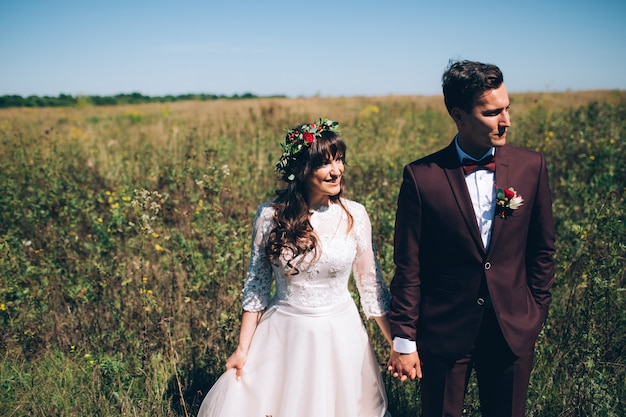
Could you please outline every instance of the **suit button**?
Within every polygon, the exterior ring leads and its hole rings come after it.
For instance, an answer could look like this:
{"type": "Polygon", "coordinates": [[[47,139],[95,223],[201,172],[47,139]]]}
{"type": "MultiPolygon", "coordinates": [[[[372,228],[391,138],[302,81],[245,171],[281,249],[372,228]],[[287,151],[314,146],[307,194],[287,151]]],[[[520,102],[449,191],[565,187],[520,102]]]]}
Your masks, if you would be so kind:
{"type": "Polygon", "coordinates": [[[487,271],[488,270],[491,268],[491,264],[490,262],[486,262],[484,265],[484,267],[487,271]]]}
{"type": "Polygon", "coordinates": [[[477,304],[481,306],[484,305],[485,301],[484,298],[481,297],[477,299],[477,304]]]}

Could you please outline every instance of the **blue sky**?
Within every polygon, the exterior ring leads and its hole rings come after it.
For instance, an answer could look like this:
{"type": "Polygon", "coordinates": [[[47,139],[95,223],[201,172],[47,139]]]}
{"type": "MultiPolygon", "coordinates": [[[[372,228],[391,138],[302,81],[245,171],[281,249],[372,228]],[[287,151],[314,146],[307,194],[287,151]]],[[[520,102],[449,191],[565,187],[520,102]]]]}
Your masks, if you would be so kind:
{"type": "Polygon", "coordinates": [[[0,95],[108,95],[136,92],[151,96],[183,93],[240,94],[248,92],[259,95],[284,94],[289,96],[422,95],[440,94],[440,77],[450,59],[470,59],[497,64],[503,71],[509,92],[605,89],[626,89],[626,0],[447,1],[443,0],[315,1],[229,0],[177,1],[111,0],[100,2],[81,0],[0,0],[0,95]]]}

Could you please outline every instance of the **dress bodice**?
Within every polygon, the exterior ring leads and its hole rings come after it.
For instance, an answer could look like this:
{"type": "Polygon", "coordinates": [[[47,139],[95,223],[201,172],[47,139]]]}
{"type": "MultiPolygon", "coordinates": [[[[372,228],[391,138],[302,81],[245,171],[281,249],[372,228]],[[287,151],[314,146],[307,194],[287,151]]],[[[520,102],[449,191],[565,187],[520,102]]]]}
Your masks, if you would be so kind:
{"type": "Polygon", "coordinates": [[[274,210],[267,202],[259,207],[255,217],[252,241],[251,256],[243,291],[243,309],[247,311],[262,311],[272,302],[283,301],[305,307],[318,307],[336,305],[344,302],[352,298],[348,289],[348,281],[352,272],[359,293],[364,313],[367,317],[385,315],[389,309],[390,297],[375,257],[372,242],[371,225],[365,209],[361,204],[343,199],[343,204],[352,216],[353,222],[350,229],[348,215],[339,204],[334,203],[320,211],[312,211],[310,222],[318,238],[317,258],[314,253],[308,253],[302,259],[296,258],[290,262],[299,270],[295,275],[293,268],[289,266],[283,256],[273,265],[265,253],[265,246],[270,232],[275,227],[274,210]],[[275,281],[275,291],[272,295],[272,285],[275,281]]]}

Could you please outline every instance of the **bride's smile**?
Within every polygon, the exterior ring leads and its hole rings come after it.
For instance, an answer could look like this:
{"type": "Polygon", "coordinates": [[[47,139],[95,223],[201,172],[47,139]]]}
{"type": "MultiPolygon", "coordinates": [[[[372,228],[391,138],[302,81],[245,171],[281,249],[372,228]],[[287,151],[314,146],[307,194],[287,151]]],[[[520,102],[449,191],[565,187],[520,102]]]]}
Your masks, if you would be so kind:
{"type": "Polygon", "coordinates": [[[341,189],[341,182],[344,170],[344,165],[343,156],[338,157],[332,157],[324,161],[324,164],[314,171],[307,180],[308,202],[311,209],[316,209],[323,205],[327,205],[330,198],[340,193],[341,189]]]}

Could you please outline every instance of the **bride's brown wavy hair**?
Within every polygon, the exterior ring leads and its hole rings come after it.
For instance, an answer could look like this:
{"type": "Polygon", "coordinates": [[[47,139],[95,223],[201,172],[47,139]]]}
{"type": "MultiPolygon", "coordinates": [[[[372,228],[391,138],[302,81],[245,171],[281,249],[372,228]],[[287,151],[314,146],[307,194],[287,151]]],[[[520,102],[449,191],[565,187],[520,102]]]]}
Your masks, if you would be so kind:
{"type": "MultiPolygon", "coordinates": [[[[341,136],[331,131],[322,131],[312,144],[298,154],[297,159],[292,166],[295,179],[287,182],[287,188],[275,191],[277,196],[271,205],[275,210],[274,219],[276,226],[271,230],[265,250],[268,257],[274,264],[282,255],[287,262],[287,266],[292,269],[291,276],[300,273],[297,267],[304,257],[294,264],[291,263],[299,256],[310,252],[314,252],[314,259],[318,259],[318,239],[310,222],[311,211],[307,201],[306,180],[329,159],[343,159],[345,164],[346,146],[341,136]]],[[[352,227],[353,218],[342,202],[341,197],[345,187],[345,180],[343,175],[340,181],[340,192],[336,195],[330,197],[331,202],[340,204],[348,217],[350,231],[352,227]]]]}

